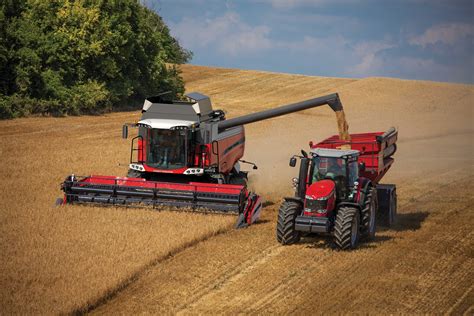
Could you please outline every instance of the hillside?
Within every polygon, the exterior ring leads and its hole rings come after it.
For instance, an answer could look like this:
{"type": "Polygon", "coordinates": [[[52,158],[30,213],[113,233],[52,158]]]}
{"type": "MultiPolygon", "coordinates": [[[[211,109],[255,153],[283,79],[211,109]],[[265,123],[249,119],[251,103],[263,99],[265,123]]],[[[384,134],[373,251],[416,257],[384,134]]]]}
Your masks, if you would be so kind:
{"type": "Polygon", "coordinates": [[[469,189],[473,183],[473,118],[474,86],[383,78],[347,79],[316,77],[183,65],[182,69],[187,91],[199,91],[210,96],[216,108],[223,108],[230,117],[338,91],[344,105],[351,132],[361,132],[398,127],[400,132],[395,164],[384,181],[398,185],[400,217],[395,229],[380,231],[376,240],[353,252],[337,252],[327,247],[323,239],[307,238],[300,244],[284,248],[276,243],[274,227],[279,202],[284,195],[291,194],[290,181],[297,171],[288,167],[288,157],[306,147],[310,139],[315,141],[336,133],[335,115],[327,108],[314,109],[246,126],[246,160],[255,161],[260,167],[251,174],[251,186],[273,204],[265,208],[262,223],[243,230],[232,230],[235,217],[137,209],[66,206],[58,209],[52,206],[56,197],[60,195],[59,184],[68,173],[125,175],[129,158],[130,142],[120,139],[122,123],[139,119],[139,111],[95,116],[56,118],[26,118],[0,122],[0,151],[2,156],[0,174],[0,268],[1,273],[0,308],[5,313],[65,313],[75,311],[90,311],[102,313],[178,312],[195,313],[308,313],[316,309],[320,312],[401,313],[473,313],[473,270],[472,195],[469,189]],[[327,296],[320,296],[321,291],[330,294],[332,304],[327,304],[327,296]]]}

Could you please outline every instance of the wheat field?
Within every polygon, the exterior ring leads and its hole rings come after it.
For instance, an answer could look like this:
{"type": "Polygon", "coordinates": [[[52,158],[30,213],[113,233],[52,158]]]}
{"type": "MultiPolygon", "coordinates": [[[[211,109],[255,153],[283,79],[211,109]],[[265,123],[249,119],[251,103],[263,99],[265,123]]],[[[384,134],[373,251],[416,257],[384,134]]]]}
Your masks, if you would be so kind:
{"type": "Polygon", "coordinates": [[[59,185],[68,174],[126,175],[131,143],[120,138],[122,124],[139,119],[139,111],[116,113],[106,115],[58,118],[26,118],[0,122],[0,250],[0,313],[40,314],[81,312],[118,313],[239,313],[309,313],[316,308],[319,312],[404,313],[473,312],[473,250],[472,218],[473,122],[474,87],[467,85],[379,78],[352,79],[316,77],[183,65],[183,74],[188,92],[198,91],[210,96],[215,108],[225,109],[228,118],[335,92],[340,94],[351,133],[384,130],[397,126],[400,132],[395,164],[384,181],[397,184],[400,200],[400,220],[395,230],[381,231],[377,240],[349,253],[336,252],[325,246],[324,240],[311,238],[296,246],[283,247],[275,242],[274,227],[277,209],[282,197],[291,193],[290,178],[296,175],[296,170],[288,167],[288,158],[302,149],[306,149],[310,140],[316,141],[337,133],[336,115],[328,108],[318,108],[246,126],[246,160],[255,161],[260,168],[250,174],[251,187],[270,202],[264,210],[262,223],[237,232],[232,227],[236,217],[130,208],[70,206],[53,208],[55,198],[61,195],[59,185]],[[330,307],[325,299],[314,295],[321,291],[336,294],[330,307]]]}

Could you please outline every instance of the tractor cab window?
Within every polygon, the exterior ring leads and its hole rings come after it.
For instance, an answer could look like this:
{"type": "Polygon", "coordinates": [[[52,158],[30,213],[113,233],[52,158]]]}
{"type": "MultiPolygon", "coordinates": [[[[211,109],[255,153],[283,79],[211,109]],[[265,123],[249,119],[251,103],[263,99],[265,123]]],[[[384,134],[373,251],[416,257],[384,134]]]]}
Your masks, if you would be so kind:
{"type": "Polygon", "coordinates": [[[313,182],[325,179],[329,179],[334,180],[338,177],[346,177],[345,166],[345,160],[340,158],[328,157],[314,157],[313,160],[313,182]]]}
{"type": "Polygon", "coordinates": [[[148,129],[146,163],[150,166],[159,169],[178,169],[186,166],[186,154],[187,130],[149,129],[148,129]]]}
{"type": "Polygon", "coordinates": [[[356,181],[358,180],[359,176],[359,166],[357,161],[353,161],[349,163],[349,186],[353,186],[356,181]]]}
{"type": "Polygon", "coordinates": [[[336,186],[337,196],[340,197],[344,196],[347,193],[346,182],[347,175],[346,170],[346,165],[347,163],[345,159],[332,157],[320,157],[318,156],[313,158],[312,171],[312,183],[322,180],[328,179],[334,181],[336,186]]]}

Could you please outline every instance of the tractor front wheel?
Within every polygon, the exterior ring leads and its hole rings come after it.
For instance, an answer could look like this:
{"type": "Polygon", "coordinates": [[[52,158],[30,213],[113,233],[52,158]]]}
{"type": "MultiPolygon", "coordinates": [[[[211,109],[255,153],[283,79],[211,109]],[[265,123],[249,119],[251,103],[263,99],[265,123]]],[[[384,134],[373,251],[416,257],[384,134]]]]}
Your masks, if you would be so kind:
{"type": "Polygon", "coordinates": [[[359,209],[352,207],[341,207],[338,211],[335,222],[334,231],[334,242],[337,247],[342,250],[352,249],[356,248],[359,240],[360,234],[360,218],[359,209]]]}
{"type": "Polygon", "coordinates": [[[300,232],[295,230],[295,223],[296,217],[302,212],[302,207],[300,203],[289,201],[284,201],[280,207],[279,212],[276,230],[277,241],[284,245],[287,245],[297,243],[301,237],[300,232]]]}

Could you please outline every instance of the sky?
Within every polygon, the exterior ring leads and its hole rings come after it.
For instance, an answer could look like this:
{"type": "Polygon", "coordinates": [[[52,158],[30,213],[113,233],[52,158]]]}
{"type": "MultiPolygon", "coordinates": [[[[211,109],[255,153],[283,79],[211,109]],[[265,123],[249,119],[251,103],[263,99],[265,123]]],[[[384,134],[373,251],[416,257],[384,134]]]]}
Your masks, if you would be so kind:
{"type": "Polygon", "coordinates": [[[319,76],[361,78],[371,76],[467,83],[474,83],[474,0],[252,0],[145,0],[146,5],[157,12],[165,21],[182,46],[194,52],[190,64],[291,73],[319,76]]]}

